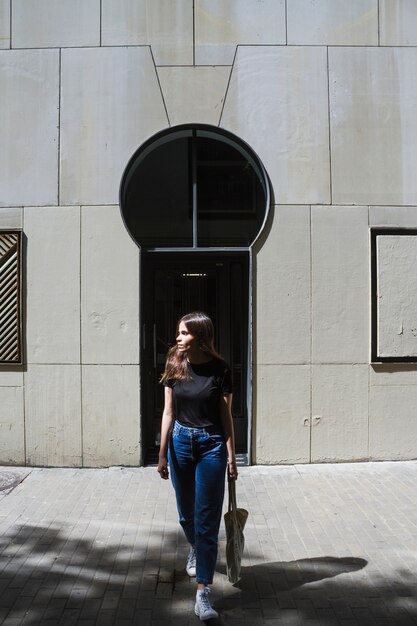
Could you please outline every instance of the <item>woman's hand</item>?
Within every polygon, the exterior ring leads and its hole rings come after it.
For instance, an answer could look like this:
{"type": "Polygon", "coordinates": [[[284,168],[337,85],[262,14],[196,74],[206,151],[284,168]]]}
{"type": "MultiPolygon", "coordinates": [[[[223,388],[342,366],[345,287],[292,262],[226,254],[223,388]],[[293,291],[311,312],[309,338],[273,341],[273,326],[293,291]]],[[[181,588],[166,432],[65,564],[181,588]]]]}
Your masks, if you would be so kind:
{"type": "Polygon", "coordinates": [[[158,465],[157,470],[160,475],[161,478],[167,480],[169,477],[168,463],[166,458],[160,458],[159,461],[158,465]]]}
{"type": "Polygon", "coordinates": [[[235,457],[234,459],[229,460],[228,465],[228,476],[230,480],[237,480],[238,476],[237,466],[235,457]]]}

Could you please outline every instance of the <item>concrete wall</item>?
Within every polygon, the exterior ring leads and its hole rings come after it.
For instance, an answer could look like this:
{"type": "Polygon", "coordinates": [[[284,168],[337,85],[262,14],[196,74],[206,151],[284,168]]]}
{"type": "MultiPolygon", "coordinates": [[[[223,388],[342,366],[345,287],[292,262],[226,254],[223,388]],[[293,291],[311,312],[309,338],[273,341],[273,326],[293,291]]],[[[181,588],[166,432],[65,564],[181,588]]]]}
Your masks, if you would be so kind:
{"type": "MultiPolygon", "coordinates": [[[[370,365],[370,226],[417,227],[417,118],[415,114],[417,84],[417,4],[412,0],[227,0],[0,0],[0,228],[22,227],[27,238],[26,367],[0,367],[0,463],[82,466],[140,463],[139,340],[139,252],[123,226],[117,205],[120,177],[131,154],[152,134],[172,124],[198,122],[222,126],[246,140],[260,156],[271,177],[276,204],[269,234],[256,248],[254,459],[258,464],[370,459],[404,459],[417,457],[417,423],[414,417],[417,389],[417,368],[412,365],[370,365]]],[[[387,294],[398,287],[402,257],[415,258],[416,243],[394,241],[398,263],[383,273],[387,294]]],[[[399,310],[382,304],[381,346],[388,351],[393,343],[399,310]]],[[[415,336],[401,337],[401,351],[414,350],[415,336]]],[[[402,296],[415,282],[409,274],[397,289],[402,296]]],[[[387,267],[387,250],[380,246],[381,267],[387,267]]],[[[412,310],[406,327],[414,328],[412,310]]]]}

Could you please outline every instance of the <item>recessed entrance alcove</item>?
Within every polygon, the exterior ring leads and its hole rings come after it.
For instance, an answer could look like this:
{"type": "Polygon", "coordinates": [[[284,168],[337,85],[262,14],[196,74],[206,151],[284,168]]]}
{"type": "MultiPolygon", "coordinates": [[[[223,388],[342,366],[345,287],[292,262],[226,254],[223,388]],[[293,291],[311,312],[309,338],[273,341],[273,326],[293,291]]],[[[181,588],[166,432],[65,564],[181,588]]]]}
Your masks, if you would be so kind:
{"type": "Polygon", "coordinates": [[[204,310],[212,317],[217,333],[217,349],[231,365],[234,383],[233,413],[235,424],[237,453],[241,463],[250,463],[251,421],[251,331],[252,311],[251,248],[266,223],[272,195],[268,176],[259,158],[246,143],[228,131],[207,125],[183,125],[165,130],[147,140],[132,156],[123,175],[120,188],[120,208],[127,230],[141,249],[141,397],[143,454],[148,464],[154,460],[157,450],[163,404],[162,388],[158,381],[163,370],[166,352],[175,339],[175,323],[180,316],[192,310],[204,310]]]}

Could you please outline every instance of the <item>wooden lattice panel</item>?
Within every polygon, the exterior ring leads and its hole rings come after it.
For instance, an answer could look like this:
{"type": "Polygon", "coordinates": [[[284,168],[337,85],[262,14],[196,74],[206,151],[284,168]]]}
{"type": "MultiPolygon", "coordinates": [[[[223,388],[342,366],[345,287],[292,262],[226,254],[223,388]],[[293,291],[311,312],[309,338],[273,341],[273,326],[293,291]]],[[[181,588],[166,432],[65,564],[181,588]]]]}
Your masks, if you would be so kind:
{"type": "Polygon", "coordinates": [[[22,354],[21,345],[21,232],[0,231],[0,363],[7,363],[14,364],[21,363],[22,354]]]}

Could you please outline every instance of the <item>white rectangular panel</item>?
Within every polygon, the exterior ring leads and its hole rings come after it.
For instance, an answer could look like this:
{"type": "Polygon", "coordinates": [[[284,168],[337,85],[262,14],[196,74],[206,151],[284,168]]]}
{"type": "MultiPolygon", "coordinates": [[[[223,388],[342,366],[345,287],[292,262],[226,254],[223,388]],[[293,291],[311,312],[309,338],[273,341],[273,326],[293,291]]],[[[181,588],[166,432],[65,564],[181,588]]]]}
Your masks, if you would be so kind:
{"type": "Polygon", "coordinates": [[[381,357],[417,357],[417,235],[378,235],[376,248],[377,252],[377,354],[381,357]]]}

